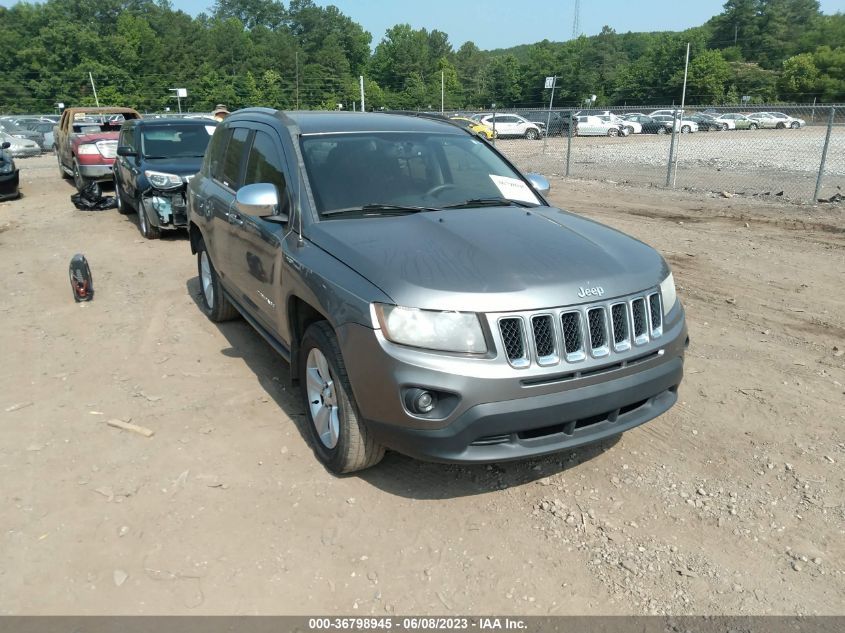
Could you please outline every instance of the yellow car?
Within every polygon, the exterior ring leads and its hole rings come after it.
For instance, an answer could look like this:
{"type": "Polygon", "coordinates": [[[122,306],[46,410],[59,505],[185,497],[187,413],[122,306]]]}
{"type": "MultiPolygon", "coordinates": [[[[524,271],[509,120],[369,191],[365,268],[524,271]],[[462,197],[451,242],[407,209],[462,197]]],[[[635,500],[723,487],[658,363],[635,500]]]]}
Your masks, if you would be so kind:
{"type": "Polygon", "coordinates": [[[493,130],[488,126],[464,117],[451,117],[452,120],[463,126],[479,136],[488,140],[492,140],[496,136],[493,130]]]}

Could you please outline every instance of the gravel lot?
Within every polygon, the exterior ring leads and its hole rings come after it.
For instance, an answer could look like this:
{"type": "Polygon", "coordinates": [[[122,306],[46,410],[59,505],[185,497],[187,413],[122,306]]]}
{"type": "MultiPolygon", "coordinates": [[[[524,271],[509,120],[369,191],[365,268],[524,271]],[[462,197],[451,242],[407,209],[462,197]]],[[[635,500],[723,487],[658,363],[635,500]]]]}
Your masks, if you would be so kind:
{"type": "MultiPolygon", "coordinates": [[[[842,614],[845,603],[845,354],[845,221],[840,211],[575,180],[554,180],[552,201],[633,234],[660,249],[672,264],[692,336],[679,403],[670,412],[613,442],[536,461],[476,467],[428,465],[392,453],[377,467],[356,476],[334,478],[318,465],[306,441],[299,392],[289,384],[288,368],[243,321],[214,326],[198,310],[196,266],[183,235],[152,242],[141,239],[132,216],[74,210],[51,156],[21,161],[24,199],[0,204],[0,345],[4,359],[0,379],[0,614],[612,614],[842,614]],[[75,252],[85,252],[92,266],[97,295],[92,304],[73,304],[66,269],[75,252]],[[114,417],[155,430],[150,439],[106,425],[114,417]]],[[[651,140],[621,139],[612,147],[643,148],[651,140]]],[[[608,141],[578,139],[586,147],[607,147],[608,141]]]]}
{"type": "MultiPolygon", "coordinates": [[[[680,135],[676,187],[719,192],[723,191],[748,195],[778,194],[797,202],[810,202],[814,191],[827,128],[816,126],[795,130],[772,130],[708,132],[680,135]]],[[[577,137],[572,139],[570,175],[576,177],[665,186],[671,135],[637,135],[619,138],[597,137],[577,137]]],[[[512,140],[497,141],[497,147],[522,168],[548,174],[565,174],[567,138],[548,138],[544,155],[542,141],[512,140]]],[[[829,197],[845,184],[845,126],[837,126],[832,131],[820,197],[829,197]]]]}

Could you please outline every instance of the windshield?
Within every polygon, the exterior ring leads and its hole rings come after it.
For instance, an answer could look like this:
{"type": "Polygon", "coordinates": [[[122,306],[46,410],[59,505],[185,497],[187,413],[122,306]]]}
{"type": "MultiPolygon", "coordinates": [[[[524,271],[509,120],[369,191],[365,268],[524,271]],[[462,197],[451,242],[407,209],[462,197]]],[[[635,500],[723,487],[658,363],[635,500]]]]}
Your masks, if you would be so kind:
{"type": "Polygon", "coordinates": [[[462,134],[441,134],[397,132],[369,132],[352,134],[303,136],[301,142],[305,166],[319,213],[328,215],[332,210],[361,208],[370,205],[386,205],[423,208],[440,208],[480,200],[503,199],[534,205],[542,203],[520,176],[480,139],[462,134]]]}
{"type": "Polygon", "coordinates": [[[214,125],[193,125],[186,125],[149,126],[143,128],[141,136],[141,151],[144,157],[151,158],[155,157],[168,158],[200,157],[204,156],[206,148],[215,129],[214,125]]]}

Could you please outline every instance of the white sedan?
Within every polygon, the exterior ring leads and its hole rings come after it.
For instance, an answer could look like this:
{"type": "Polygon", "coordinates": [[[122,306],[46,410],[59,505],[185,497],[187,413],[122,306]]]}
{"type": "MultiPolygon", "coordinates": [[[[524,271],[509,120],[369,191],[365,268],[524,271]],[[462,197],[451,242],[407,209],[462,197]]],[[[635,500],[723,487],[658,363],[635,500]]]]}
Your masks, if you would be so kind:
{"type": "Polygon", "coordinates": [[[576,117],[577,121],[577,132],[578,136],[588,136],[592,135],[599,136],[628,136],[630,133],[630,128],[621,124],[606,120],[607,116],[602,116],[582,115],[576,117]]]}
{"type": "Polygon", "coordinates": [[[659,114],[657,115],[651,115],[654,120],[661,121],[667,123],[671,126],[674,119],[674,129],[683,133],[693,133],[698,131],[698,124],[694,121],[680,118],[676,120],[674,118],[671,114],[659,114]]]}
{"type": "Polygon", "coordinates": [[[603,120],[612,123],[618,124],[623,126],[623,130],[627,129],[628,134],[638,134],[642,133],[642,124],[636,121],[624,119],[612,113],[598,116],[603,120]]]}
{"type": "Polygon", "coordinates": [[[748,115],[748,117],[758,123],[760,128],[769,128],[782,129],[789,128],[796,129],[806,125],[806,120],[791,117],[783,113],[775,112],[760,112],[748,115]]]}

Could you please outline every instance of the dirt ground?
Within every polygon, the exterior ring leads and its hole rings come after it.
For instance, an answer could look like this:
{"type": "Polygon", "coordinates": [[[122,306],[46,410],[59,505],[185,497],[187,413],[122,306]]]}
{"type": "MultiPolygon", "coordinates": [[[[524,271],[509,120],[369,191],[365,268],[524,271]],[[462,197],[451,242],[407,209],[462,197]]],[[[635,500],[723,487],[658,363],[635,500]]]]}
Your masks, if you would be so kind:
{"type": "Polygon", "coordinates": [[[845,601],[845,218],[844,211],[700,196],[594,182],[554,180],[552,201],[628,232],[660,249],[671,263],[687,313],[691,339],[680,401],[669,413],[604,445],[531,462],[472,467],[425,464],[391,453],[380,466],[355,476],[334,478],[317,463],[305,439],[303,410],[285,363],[242,321],[215,326],[197,309],[196,265],[183,234],[152,242],[141,239],[132,216],[75,210],[51,156],[20,161],[24,199],[0,204],[0,531],[0,614],[663,614],[843,614],[845,601]],[[74,304],[67,279],[68,261],[78,251],[89,257],[97,294],[91,304],[74,304]],[[115,417],[154,429],[151,439],[107,426],[115,417]]]}

